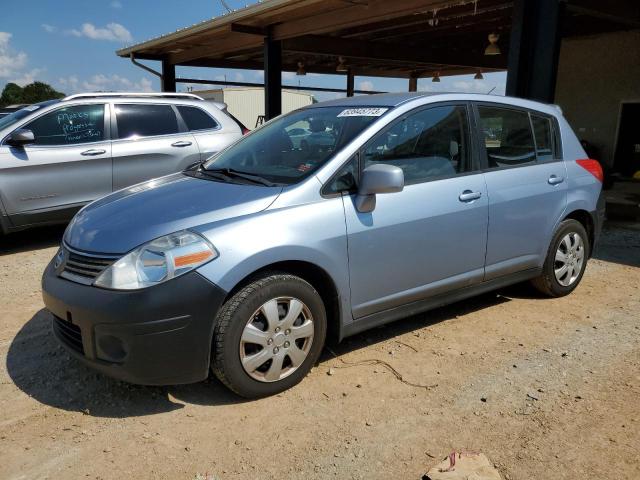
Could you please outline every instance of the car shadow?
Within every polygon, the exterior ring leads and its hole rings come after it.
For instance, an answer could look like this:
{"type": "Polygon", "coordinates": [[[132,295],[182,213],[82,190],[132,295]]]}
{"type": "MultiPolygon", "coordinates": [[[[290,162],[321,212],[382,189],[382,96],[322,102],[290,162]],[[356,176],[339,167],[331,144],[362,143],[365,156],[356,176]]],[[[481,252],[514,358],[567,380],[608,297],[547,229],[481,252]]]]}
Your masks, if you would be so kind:
{"type": "Polygon", "coordinates": [[[634,267],[640,267],[640,222],[636,221],[607,221],[604,225],[602,233],[594,251],[593,258],[604,261],[634,267]]]}
{"type": "MultiPolygon", "coordinates": [[[[248,401],[232,393],[213,376],[202,382],[194,384],[160,387],[138,386],[115,380],[94,371],[69,355],[58,343],[51,330],[51,315],[43,308],[33,316],[16,335],[8,350],[6,367],[9,375],[16,386],[26,394],[45,405],[68,411],[75,411],[98,417],[117,418],[151,415],[181,409],[187,404],[214,406],[242,403],[248,401]]],[[[481,309],[508,301],[512,298],[529,295],[529,287],[514,286],[394,322],[385,326],[361,333],[325,350],[320,362],[333,358],[333,351],[338,356],[395,338],[409,332],[481,309]]]]}
{"type": "Polygon", "coordinates": [[[38,227],[4,235],[0,235],[0,256],[9,255],[17,253],[47,248],[59,245],[62,239],[66,225],[56,225],[54,226],[38,227]]]}

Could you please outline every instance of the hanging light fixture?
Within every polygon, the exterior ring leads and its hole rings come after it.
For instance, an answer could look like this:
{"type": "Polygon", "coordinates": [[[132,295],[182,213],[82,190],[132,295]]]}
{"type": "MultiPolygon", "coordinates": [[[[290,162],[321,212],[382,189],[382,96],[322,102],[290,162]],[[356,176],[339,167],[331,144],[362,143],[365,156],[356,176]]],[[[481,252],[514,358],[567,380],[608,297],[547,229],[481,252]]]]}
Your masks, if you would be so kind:
{"type": "Polygon", "coordinates": [[[484,78],[483,74],[481,69],[478,69],[477,72],[474,77],[475,80],[483,80],[484,78]]]}
{"type": "Polygon", "coordinates": [[[491,55],[500,55],[501,51],[497,43],[499,39],[499,34],[495,33],[490,33],[488,36],[489,45],[485,49],[484,55],[490,56],[491,55]]]}
{"type": "Polygon", "coordinates": [[[440,72],[438,71],[436,71],[432,79],[432,82],[441,82],[440,76],[440,72]]]}
{"type": "Polygon", "coordinates": [[[338,59],[338,64],[336,68],[336,72],[344,72],[342,73],[348,72],[348,67],[344,58],[345,57],[339,56],[338,59]]]}
{"type": "Polygon", "coordinates": [[[297,76],[302,76],[306,75],[305,64],[303,60],[301,60],[297,62],[297,68],[298,66],[296,73],[297,76]]]}

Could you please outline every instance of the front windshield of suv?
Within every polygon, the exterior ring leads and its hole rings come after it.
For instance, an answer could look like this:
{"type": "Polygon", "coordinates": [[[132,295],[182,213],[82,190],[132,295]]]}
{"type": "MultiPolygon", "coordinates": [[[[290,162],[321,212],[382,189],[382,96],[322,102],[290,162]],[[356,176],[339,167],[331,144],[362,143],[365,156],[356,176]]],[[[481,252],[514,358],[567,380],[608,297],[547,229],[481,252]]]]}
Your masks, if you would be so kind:
{"type": "Polygon", "coordinates": [[[21,109],[11,113],[3,117],[0,117],[0,130],[10,126],[36,111],[41,109],[54,103],[60,102],[57,100],[49,100],[46,101],[27,106],[21,109]]]}
{"type": "Polygon", "coordinates": [[[388,108],[370,107],[363,108],[335,107],[314,107],[296,111],[276,119],[260,128],[226,150],[213,157],[202,166],[204,170],[230,174],[237,173],[248,174],[276,184],[288,185],[293,184],[310,175],[324,164],[337,152],[374,121],[386,112],[388,108]]]}

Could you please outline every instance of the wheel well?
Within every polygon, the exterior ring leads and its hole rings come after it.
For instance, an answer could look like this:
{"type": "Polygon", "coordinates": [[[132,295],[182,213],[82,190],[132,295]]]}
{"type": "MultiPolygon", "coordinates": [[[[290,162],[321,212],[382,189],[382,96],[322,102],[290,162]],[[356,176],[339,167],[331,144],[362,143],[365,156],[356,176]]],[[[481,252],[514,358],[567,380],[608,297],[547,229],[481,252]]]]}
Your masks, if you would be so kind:
{"type": "Polygon", "coordinates": [[[339,296],[336,286],[329,274],[323,269],[312,263],[303,261],[284,261],[267,265],[248,275],[235,286],[229,293],[227,297],[229,298],[246,285],[262,275],[275,272],[292,274],[299,277],[311,284],[317,291],[320,295],[324,303],[327,316],[327,337],[336,340],[339,338],[339,328],[341,319],[340,315],[339,296]]]}
{"type": "Polygon", "coordinates": [[[581,223],[587,232],[589,239],[589,245],[590,247],[589,256],[591,256],[593,248],[594,240],[594,228],[593,219],[590,213],[585,210],[575,210],[566,216],[563,220],[569,219],[573,219],[581,223]]]}

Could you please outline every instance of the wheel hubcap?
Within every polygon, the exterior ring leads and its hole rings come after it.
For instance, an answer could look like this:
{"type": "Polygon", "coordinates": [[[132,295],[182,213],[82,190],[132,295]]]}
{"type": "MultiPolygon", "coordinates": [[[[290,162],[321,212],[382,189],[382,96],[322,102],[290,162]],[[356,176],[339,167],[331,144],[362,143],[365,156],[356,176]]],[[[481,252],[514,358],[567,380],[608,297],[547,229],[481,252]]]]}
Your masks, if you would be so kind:
{"type": "Polygon", "coordinates": [[[256,380],[263,382],[272,382],[280,380],[290,375],[297,370],[307,357],[312,344],[314,331],[313,318],[309,309],[301,300],[291,297],[278,297],[265,302],[250,318],[244,328],[240,343],[240,359],[245,372],[256,380]]]}
{"type": "Polygon", "coordinates": [[[560,242],[555,256],[554,269],[556,280],[563,286],[570,286],[577,280],[583,268],[585,253],[584,243],[581,237],[578,233],[572,232],[564,236],[560,242]]]}

